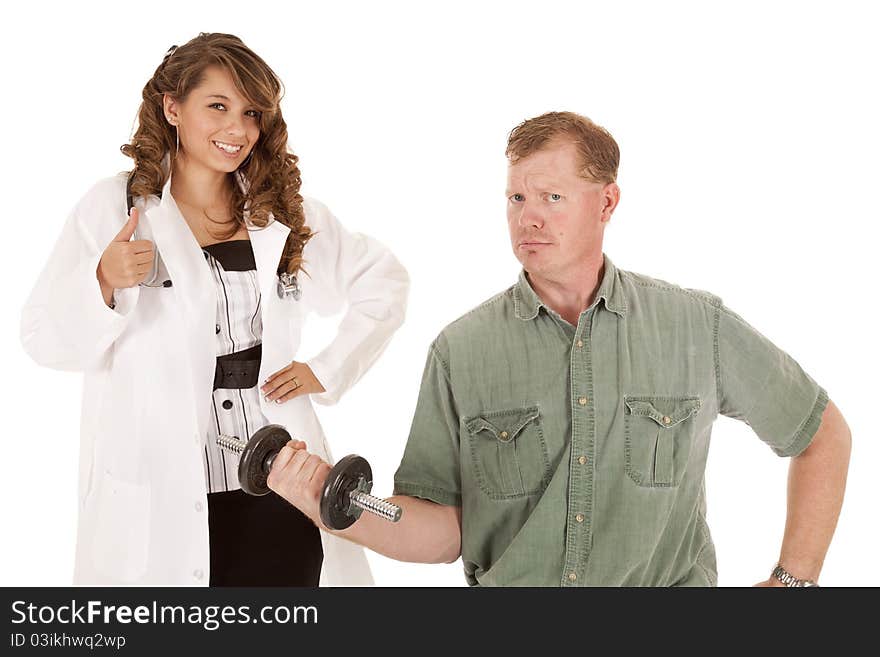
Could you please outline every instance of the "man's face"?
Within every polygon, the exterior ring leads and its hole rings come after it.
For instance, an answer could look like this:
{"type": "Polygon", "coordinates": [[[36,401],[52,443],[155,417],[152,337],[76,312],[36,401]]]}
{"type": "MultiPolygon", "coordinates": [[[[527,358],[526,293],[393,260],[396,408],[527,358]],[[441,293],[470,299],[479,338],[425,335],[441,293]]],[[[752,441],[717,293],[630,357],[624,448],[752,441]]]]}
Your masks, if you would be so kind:
{"type": "Polygon", "coordinates": [[[561,140],[549,144],[541,150],[509,166],[507,186],[507,215],[512,247],[515,255],[529,274],[555,281],[568,280],[583,270],[585,264],[601,258],[603,232],[620,195],[616,183],[599,183],[586,180],[579,175],[580,161],[574,144],[561,140]]]}

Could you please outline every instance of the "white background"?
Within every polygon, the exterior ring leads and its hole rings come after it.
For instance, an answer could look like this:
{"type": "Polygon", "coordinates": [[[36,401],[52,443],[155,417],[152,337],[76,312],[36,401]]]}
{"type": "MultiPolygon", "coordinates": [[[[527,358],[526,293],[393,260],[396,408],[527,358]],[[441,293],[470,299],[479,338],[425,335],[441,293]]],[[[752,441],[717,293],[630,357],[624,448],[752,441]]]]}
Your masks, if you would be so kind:
{"type": "MultiPolygon", "coordinates": [[[[2,251],[3,428],[0,487],[0,585],[66,585],[72,578],[81,375],[42,369],[26,358],[17,336],[20,310],[71,207],[95,180],[130,167],[118,149],[131,135],[142,87],[170,45],[183,43],[201,30],[237,33],[275,69],[287,87],[283,110],[303,173],[305,194],[322,199],[351,230],[367,232],[390,246],[412,274],[408,319],[374,369],[335,407],[318,409],[336,456],[356,451],[372,461],[377,495],[388,495],[409,429],[428,344],[448,322],[514,282],[519,268],[509,248],[504,211],[506,133],[524,118],[563,108],[585,114],[612,131],[621,148],[621,202],[606,233],[605,250],[619,267],[716,293],[803,366],[830,393],[852,428],[854,443],[846,501],[821,579],[825,585],[878,585],[878,492],[877,224],[878,128],[876,25],[867,2],[602,3],[279,3],[257,2],[16,3],[5,10],[3,39],[2,170],[6,240],[2,251]]],[[[766,577],[778,554],[784,523],[787,461],[776,457],[745,425],[720,417],[715,426],[707,476],[708,518],[717,546],[720,586],[747,586],[766,577]]],[[[378,585],[462,585],[461,565],[404,565],[369,553],[378,585]]],[[[334,327],[322,321],[310,327],[299,361],[317,352],[334,327]]]]}

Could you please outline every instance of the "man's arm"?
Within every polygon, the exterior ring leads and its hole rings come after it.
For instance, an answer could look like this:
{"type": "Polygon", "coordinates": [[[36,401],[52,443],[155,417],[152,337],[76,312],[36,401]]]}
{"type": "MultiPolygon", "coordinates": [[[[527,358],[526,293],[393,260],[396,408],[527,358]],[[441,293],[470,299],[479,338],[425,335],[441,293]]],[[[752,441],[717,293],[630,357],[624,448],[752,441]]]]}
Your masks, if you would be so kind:
{"type": "Polygon", "coordinates": [[[322,490],[331,467],[319,457],[306,451],[304,442],[291,440],[276,456],[267,482],[270,488],[307,515],[319,528],[362,545],[395,560],[424,563],[452,563],[459,557],[461,546],[461,508],[456,506],[447,506],[409,496],[394,496],[389,499],[404,510],[398,523],[392,523],[365,511],[352,526],[342,531],[332,531],[321,523],[319,508],[322,490]]]}
{"type": "Polygon", "coordinates": [[[332,533],[362,545],[388,557],[401,561],[424,563],[451,563],[459,558],[461,547],[461,507],[443,505],[411,496],[393,496],[388,500],[404,509],[401,518],[396,524],[365,511],[352,526],[345,530],[332,533]]]}
{"type": "MultiPolygon", "coordinates": [[[[785,570],[801,579],[817,581],[836,526],[843,500],[851,449],[851,435],[848,425],[837,407],[829,400],[818,429],[809,446],[800,454],[791,459],[789,470],[786,526],[779,561],[785,570]]],[[[759,585],[770,586],[785,586],[773,577],[759,585]]]]}

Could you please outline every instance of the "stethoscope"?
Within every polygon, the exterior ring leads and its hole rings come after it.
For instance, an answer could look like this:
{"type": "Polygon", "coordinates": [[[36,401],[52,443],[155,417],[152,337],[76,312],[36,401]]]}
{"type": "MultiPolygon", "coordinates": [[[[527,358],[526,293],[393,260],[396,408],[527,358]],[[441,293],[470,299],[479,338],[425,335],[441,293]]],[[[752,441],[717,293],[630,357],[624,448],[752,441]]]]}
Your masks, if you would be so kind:
{"type": "Polygon", "coordinates": [[[301,300],[302,292],[298,284],[296,275],[285,272],[278,276],[278,280],[276,286],[276,291],[279,298],[283,300],[291,296],[295,301],[301,300]]]}
{"type": "MultiPolygon", "coordinates": [[[[152,269],[149,276],[138,285],[143,287],[154,288],[170,288],[173,284],[161,256],[157,251],[153,263],[152,269]]],[[[276,284],[276,292],[279,298],[283,300],[289,298],[299,301],[303,295],[296,274],[285,272],[278,275],[278,280],[276,284]]],[[[129,217],[134,205],[133,197],[131,191],[132,177],[129,176],[126,187],[127,209],[129,217]]],[[[134,239],[138,240],[137,230],[135,230],[134,239]]]]}

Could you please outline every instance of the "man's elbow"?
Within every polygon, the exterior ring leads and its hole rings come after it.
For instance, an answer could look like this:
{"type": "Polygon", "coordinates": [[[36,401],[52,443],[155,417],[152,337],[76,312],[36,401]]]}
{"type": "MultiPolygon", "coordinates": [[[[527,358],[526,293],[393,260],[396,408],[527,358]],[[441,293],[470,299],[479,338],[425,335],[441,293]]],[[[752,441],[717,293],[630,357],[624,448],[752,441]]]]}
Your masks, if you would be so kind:
{"type": "Polygon", "coordinates": [[[461,554],[461,547],[460,536],[459,540],[455,541],[454,545],[452,544],[444,551],[440,558],[436,563],[452,564],[458,560],[461,554]]]}
{"type": "Polygon", "coordinates": [[[440,563],[451,564],[458,560],[461,554],[461,507],[446,507],[444,510],[446,517],[443,525],[445,529],[440,534],[444,539],[441,545],[434,563],[440,563]]]}
{"type": "Polygon", "coordinates": [[[460,544],[454,547],[450,546],[435,553],[432,558],[425,561],[425,563],[436,564],[451,564],[457,561],[460,556],[460,544]]]}
{"type": "Polygon", "coordinates": [[[458,550],[452,557],[442,562],[446,564],[451,564],[456,562],[459,559],[460,555],[460,550],[458,550]]]}

